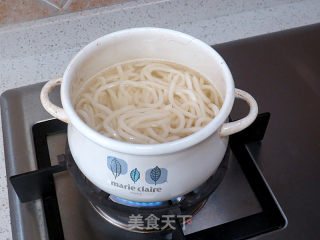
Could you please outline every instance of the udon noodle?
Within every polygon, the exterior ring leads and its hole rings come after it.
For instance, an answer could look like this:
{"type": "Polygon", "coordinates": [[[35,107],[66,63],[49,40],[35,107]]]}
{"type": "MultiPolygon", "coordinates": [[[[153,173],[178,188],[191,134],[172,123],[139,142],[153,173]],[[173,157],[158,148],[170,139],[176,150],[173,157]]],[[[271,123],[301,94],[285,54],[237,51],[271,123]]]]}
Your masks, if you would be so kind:
{"type": "Polygon", "coordinates": [[[190,68],[170,62],[158,60],[149,60],[143,59],[122,63],[108,67],[83,83],[79,89],[74,99],[74,106],[77,113],[84,122],[92,128],[104,135],[120,141],[142,144],[153,144],[173,141],[195,133],[205,126],[217,115],[222,104],[221,97],[213,85],[204,77],[190,68]]]}

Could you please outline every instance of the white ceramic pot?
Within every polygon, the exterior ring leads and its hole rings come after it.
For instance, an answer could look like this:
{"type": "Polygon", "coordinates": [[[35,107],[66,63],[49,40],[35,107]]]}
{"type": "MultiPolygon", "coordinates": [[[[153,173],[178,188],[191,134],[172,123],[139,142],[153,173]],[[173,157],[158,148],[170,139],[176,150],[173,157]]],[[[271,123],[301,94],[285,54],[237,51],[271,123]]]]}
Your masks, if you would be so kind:
{"type": "Polygon", "coordinates": [[[128,200],[144,202],[152,202],[168,200],[187,193],[193,190],[206,181],[216,170],[223,158],[228,142],[228,135],[238,132],[250,125],[256,118],[258,110],[256,102],[248,93],[234,88],[234,82],[228,66],[219,54],[209,46],[201,41],[183,33],[171,30],[155,28],[134,28],[120,31],[106,35],[92,42],[82,49],[72,60],[65,71],[62,79],[54,79],[45,84],[41,93],[41,100],[45,109],[56,118],[68,123],[68,139],[71,152],[76,164],[82,172],[91,182],[104,191],[128,200]],[[153,58],[173,61],[190,67],[197,70],[213,83],[223,98],[223,105],[219,113],[206,127],[190,136],[171,142],[159,144],[133,144],[122,142],[103,136],[86,125],[75,112],[72,103],[74,93],[82,82],[108,66],[121,62],[140,58],[153,58]],[[249,103],[250,113],[244,118],[234,122],[226,123],[228,117],[233,105],[234,97],[242,98],[249,103]],[[54,105],[49,101],[48,94],[53,88],[61,83],[61,97],[63,109],[54,105]]]}

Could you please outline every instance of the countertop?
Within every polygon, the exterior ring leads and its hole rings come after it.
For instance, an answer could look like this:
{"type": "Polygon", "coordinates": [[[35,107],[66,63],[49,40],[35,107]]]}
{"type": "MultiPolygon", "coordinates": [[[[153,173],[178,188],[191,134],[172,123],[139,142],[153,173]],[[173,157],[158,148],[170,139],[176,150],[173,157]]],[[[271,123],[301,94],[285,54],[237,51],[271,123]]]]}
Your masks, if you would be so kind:
{"type": "MultiPolygon", "coordinates": [[[[226,1],[218,0],[213,1],[171,0],[139,0],[121,4],[117,4],[102,8],[64,15],[0,28],[0,93],[8,89],[43,81],[62,75],[64,70],[74,54],[91,41],[107,33],[130,27],[151,26],[170,28],[190,34],[202,40],[211,45],[263,34],[311,24],[320,22],[320,0],[252,0],[248,1],[230,0],[226,1]]],[[[7,195],[7,186],[2,143],[0,151],[0,239],[11,239],[11,232],[9,211],[7,195]]]]}

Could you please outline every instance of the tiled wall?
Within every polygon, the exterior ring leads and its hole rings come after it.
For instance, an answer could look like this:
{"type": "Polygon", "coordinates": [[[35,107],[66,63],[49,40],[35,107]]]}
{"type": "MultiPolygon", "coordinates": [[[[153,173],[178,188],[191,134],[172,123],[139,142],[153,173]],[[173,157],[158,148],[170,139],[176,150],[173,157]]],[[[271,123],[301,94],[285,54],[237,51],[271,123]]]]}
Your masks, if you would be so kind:
{"type": "Polygon", "coordinates": [[[14,23],[28,21],[66,13],[105,6],[110,4],[122,2],[127,2],[131,0],[0,0],[0,26],[14,23]]]}

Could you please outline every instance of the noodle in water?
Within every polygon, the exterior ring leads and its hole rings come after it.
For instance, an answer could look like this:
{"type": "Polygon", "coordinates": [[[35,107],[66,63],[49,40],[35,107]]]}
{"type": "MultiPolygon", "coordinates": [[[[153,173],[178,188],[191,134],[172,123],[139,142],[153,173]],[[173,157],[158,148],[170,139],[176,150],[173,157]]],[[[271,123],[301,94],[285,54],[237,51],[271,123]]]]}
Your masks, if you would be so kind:
{"type": "Polygon", "coordinates": [[[144,59],[121,63],[107,68],[97,74],[85,82],[77,92],[74,103],[75,110],[82,120],[89,126],[100,133],[116,140],[140,144],[155,144],[173,141],[191,135],[205,126],[218,114],[222,104],[220,95],[211,83],[197,72],[189,68],[172,62],[157,60],[148,60],[144,59]]]}

